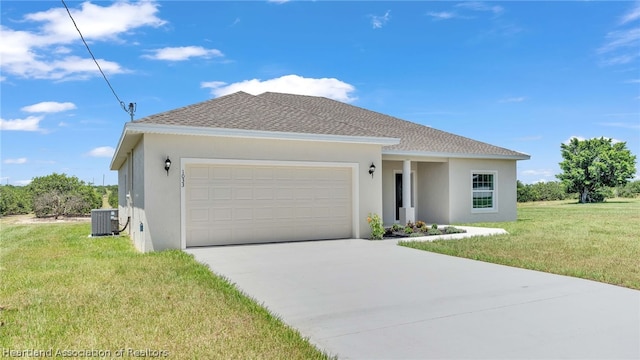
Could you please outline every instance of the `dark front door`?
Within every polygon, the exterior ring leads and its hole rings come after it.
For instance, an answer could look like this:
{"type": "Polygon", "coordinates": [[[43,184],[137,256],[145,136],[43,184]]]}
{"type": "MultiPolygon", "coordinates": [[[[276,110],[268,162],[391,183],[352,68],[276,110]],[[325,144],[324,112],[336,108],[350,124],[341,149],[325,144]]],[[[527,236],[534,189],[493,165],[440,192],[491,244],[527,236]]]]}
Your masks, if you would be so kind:
{"type": "Polygon", "coordinates": [[[395,176],[395,200],[396,204],[395,219],[398,220],[400,219],[400,208],[403,206],[402,201],[402,184],[403,174],[401,173],[396,173],[395,176]]]}

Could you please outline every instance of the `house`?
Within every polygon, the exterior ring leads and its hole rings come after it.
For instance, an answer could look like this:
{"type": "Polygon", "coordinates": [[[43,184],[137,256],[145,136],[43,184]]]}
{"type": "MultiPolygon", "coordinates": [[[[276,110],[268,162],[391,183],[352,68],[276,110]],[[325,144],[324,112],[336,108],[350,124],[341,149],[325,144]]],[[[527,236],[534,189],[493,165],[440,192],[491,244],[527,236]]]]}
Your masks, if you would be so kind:
{"type": "Polygon", "coordinates": [[[369,213],[381,214],[385,225],[418,220],[440,224],[494,221],[511,221],[516,219],[516,162],[529,159],[529,155],[495,146],[326,98],[268,92],[257,96],[238,91],[232,94],[126,123],[111,163],[111,169],[118,171],[120,223],[130,220],[129,233],[136,247],[142,251],[151,251],[213,245],[346,238],[367,238],[370,232],[366,219],[369,213]]]}

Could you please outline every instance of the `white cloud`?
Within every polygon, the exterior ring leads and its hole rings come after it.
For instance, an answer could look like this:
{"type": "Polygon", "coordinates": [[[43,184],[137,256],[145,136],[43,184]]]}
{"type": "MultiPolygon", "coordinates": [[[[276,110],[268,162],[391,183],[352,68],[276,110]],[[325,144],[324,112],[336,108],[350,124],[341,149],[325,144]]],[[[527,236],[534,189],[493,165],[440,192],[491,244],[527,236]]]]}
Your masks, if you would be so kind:
{"type": "MultiPolygon", "coordinates": [[[[606,65],[618,65],[630,63],[634,61],[640,57],[640,53],[637,48],[640,48],[640,28],[635,27],[611,31],[606,34],[604,44],[595,51],[601,56],[601,64],[606,65]]],[[[620,23],[624,24],[634,20],[640,17],[640,5],[635,9],[639,14],[632,12],[628,13],[625,17],[627,20],[620,23]]]]}
{"type": "MultiPolygon", "coordinates": [[[[56,7],[45,11],[27,14],[20,20],[21,24],[35,24],[30,30],[15,30],[0,24],[0,60],[4,73],[26,78],[51,79],[62,79],[70,76],[75,79],[98,74],[97,68],[92,59],[69,55],[70,50],[63,45],[79,42],[79,36],[74,26],[70,26],[70,19],[64,7],[56,7]]],[[[165,21],[157,18],[158,4],[152,1],[141,1],[137,3],[121,2],[112,3],[107,6],[99,6],[87,1],[81,4],[80,9],[69,9],[87,41],[121,41],[118,36],[129,33],[136,28],[147,26],[158,27],[164,25],[165,21]]],[[[110,74],[125,72],[119,64],[99,59],[101,67],[110,74]]]]}
{"type": "Polygon", "coordinates": [[[632,9],[629,10],[629,12],[623,15],[620,20],[620,24],[623,25],[630,22],[640,19],[640,1],[636,1],[632,9]]]}
{"type": "Polygon", "coordinates": [[[525,101],[526,99],[526,97],[509,97],[511,98],[506,98],[499,100],[499,102],[504,103],[521,102],[525,101]]]}
{"type": "Polygon", "coordinates": [[[633,79],[625,81],[625,83],[631,83],[633,84],[640,83],[640,79],[633,79]]]}
{"type": "Polygon", "coordinates": [[[220,57],[224,56],[222,52],[216,49],[208,49],[198,46],[186,46],[184,47],[166,47],[166,48],[151,50],[155,53],[152,55],[145,55],[142,57],[155,60],[180,61],[187,60],[192,57],[204,57],[202,58],[220,57]]]}
{"type": "Polygon", "coordinates": [[[5,159],[3,162],[6,164],[23,164],[27,163],[27,158],[22,157],[24,158],[9,159],[5,159]]]}
{"type": "Polygon", "coordinates": [[[460,3],[456,4],[456,7],[476,11],[490,12],[496,15],[500,14],[505,10],[501,6],[493,5],[489,5],[483,2],[475,1],[467,1],[460,3]]]}
{"type": "Polygon", "coordinates": [[[326,97],[332,99],[344,102],[351,102],[357,99],[350,94],[356,90],[354,86],[334,78],[307,78],[296,75],[286,75],[281,77],[262,81],[258,79],[247,80],[230,84],[218,81],[206,82],[201,83],[201,87],[206,88],[210,88],[213,96],[217,97],[241,91],[256,95],[266,92],[275,92],[326,97]]]}
{"type": "Polygon", "coordinates": [[[115,150],[113,147],[107,146],[103,146],[105,147],[98,147],[93,149],[86,154],[87,156],[96,157],[113,157],[115,150]]]}
{"type": "Polygon", "coordinates": [[[29,185],[32,181],[32,179],[28,179],[30,180],[18,180],[14,182],[13,183],[18,186],[24,186],[29,185]]]}
{"type": "Polygon", "coordinates": [[[43,116],[29,116],[24,119],[13,119],[7,120],[0,118],[0,130],[19,131],[40,131],[39,123],[43,118],[43,116]]]}
{"type": "Polygon", "coordinates": [[[382,28],[389,21],[390,17],[390,10],[387,10],[384,15],[380,16],[374,15],[370,15],[371,19],[371,23],[373,28],[376,29],[382,28]]]}
{"type": "Polygon", "coordinates": [[[42,102],[35,104],[23,107],[20,110],[31,113],[53,113],[66,111],[76,109],[76,105],[70,102],[62,102],[64,103],[58,102],[49,101],[45,102],[42,102]]]}
{"type": "Polygon", "coordinates": [[[444,11],[440,11],[442,12],[430,12],[426,15],[430,16],[436,20],[446,20],[455,18],[459,17],[456,13],[452,12],[444,11]]]}

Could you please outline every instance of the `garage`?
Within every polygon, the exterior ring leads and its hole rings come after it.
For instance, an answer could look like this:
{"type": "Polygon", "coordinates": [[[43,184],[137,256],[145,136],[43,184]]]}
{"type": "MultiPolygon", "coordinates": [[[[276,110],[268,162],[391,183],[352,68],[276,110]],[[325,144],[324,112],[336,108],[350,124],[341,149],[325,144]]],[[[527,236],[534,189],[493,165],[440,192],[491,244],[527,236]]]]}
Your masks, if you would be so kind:
{"type": "Polygon", "coordinates": [[[353,166],[348,164],[302,163],[228,162],[230,161],[213,161],[205,163],[186,164],[183,176],[184,220],[186,247],[237,244],[348,238],[353,237],[353,166]]]}

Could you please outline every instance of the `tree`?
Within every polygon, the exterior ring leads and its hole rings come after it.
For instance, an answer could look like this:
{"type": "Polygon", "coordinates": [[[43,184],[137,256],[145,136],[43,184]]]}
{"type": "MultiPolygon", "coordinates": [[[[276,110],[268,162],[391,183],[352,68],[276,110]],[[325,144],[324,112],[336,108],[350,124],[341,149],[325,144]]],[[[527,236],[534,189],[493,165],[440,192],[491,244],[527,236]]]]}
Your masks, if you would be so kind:
{"type": "Polygon", "coordinates": [[[54,173],[47,176],[34,178],[30,184],[29,189],[33,197],[33,209],[37,217],[53,216],[57,218],[61,216],[76,215],[88,214],[92,208],[100,208],[102,203],[100,196],[94,190],[91,186],[86,184],[74,176],[70,177],[65,174],[60,174],[54,173]]]}
{"type": "Polygon", "coordinates": [[[561,155],[564,160],[559,164],[563,173],[555,176],[565,184],[568,192],[574,192],[579,194],[579,203],[599,202],[604,201],[606,187],[612,187],[624,185],[635,175],[636,156],[626,149],[626,142],[613,143],[611,139],[602,137],[585,140],[580,140],[573,137],[568,144],[561,144],[561,155]]]}
{"type": "Polygon", "coordinates": [[[32,211],[32,198],[31,196],[25,187],[18,187],[10,185],[6,185],[4,186],[0,186],[0,215],[9,215],[26,214],[32,211]]]}

